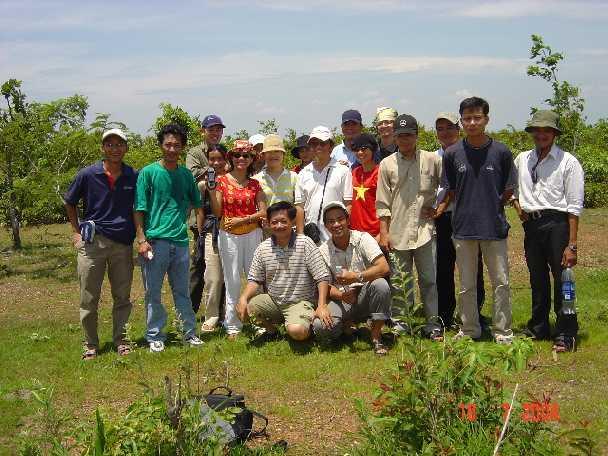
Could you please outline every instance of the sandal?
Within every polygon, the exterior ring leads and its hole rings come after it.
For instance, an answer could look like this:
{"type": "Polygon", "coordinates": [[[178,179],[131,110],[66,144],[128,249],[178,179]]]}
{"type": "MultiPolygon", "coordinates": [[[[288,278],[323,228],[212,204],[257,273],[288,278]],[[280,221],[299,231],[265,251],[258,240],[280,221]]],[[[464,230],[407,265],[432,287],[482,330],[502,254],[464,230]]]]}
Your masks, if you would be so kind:
{"type": "Polygon", "coordinates": [[[215,331],[216,327],[215,325],[212,325],[206,322],[204,322],[201,327],[201,332],[204,333],[210,333],[215,331]]]}
{"type": "Polygon", "coordinates": [[[384,356],[388,354],[388,348],[384,345],[383,345],[381,341],[373,341],[374,347],[374,353],[379,356],[384,356]]]}
{"type": "Polygon", "coordinates": [[[97,349],[95,348],[85,347],[85,349],[82,356],[82,360],[88,361],[93,360],[97,357],[97,349]]]}
{"type": "Polygon", "coordinates": [[[436,328],[431,331],[428,336],[431,341],[438,342],[442,342],[444,338],[443,333],[441,329],[436,328]]]}
{"type": "Polygon", "coordinates": [[[575,341],[574,337],[562,335],[556,337],[552,349],[554,351],[557,353],[563,353],[569,351],[574,351],[575,347],[575,341]]]}
{"type": "Polygon", "coordinates": [[[131,351],[131,346],[127,344],[121,344],[117,346],[117,351],[118,355],[123,356],[124,356],[128,355],[131,351]]]}

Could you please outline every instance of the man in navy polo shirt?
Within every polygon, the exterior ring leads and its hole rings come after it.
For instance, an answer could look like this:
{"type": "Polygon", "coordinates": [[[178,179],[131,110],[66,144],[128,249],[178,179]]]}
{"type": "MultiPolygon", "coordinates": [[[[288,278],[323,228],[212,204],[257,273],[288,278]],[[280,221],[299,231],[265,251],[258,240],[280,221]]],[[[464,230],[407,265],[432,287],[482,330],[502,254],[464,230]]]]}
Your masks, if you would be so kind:
{"type": "Polygon", "coordinates": [[[77,251],[77,266],[80,283],[80,320],[85,334],[85,346],[83,359],[90,360],[96,358],[99,345],[97,330],[98,314],[98,306],[103,279],[107,268],[113,300],[113,340],[119,354],[124,355],[129,354],[129,346],[125,340],[125,328],[132,306],[130,299],[133,271],[133,259],[132,244],[135,237],[133,210],[137,173],[122,161],[128,149],[126,134],[119,129],[113,129],[105,132],[102,137],[102,150],[104,159],[79,171],[64,197],[65,206],[72,229],[72,242],[77,251]],[[84,216],[79,221],[77,205],[82,200],[84,208],[84,216]]]}

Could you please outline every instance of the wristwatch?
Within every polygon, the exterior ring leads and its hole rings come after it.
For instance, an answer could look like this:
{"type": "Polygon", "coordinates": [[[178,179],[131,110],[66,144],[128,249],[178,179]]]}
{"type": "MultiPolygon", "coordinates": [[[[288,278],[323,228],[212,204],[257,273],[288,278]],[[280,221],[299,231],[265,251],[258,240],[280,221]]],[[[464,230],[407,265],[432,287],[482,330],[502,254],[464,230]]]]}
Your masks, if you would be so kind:
{"type": "Polygon", "coordinates": [[[577,245],[575,244],[569,244],[568,247],[572,252],[576,253],[577,251],[577,245]]]}

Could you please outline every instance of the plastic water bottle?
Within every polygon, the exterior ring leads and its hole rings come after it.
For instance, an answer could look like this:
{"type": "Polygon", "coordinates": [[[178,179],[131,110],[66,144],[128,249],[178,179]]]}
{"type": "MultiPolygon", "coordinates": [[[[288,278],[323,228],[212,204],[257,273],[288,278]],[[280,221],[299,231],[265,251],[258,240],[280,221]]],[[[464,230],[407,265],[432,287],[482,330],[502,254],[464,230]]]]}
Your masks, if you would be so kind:
{"type": "Polygon", "coordinates": [[[576,307],[575,303],[576,299],[575,284],[574,275],[572,269],[568,267],[563,270],[561,278],[562,282],[562,305],[561,310],[562,314],[567,315],[576,315],[576,307]]]}

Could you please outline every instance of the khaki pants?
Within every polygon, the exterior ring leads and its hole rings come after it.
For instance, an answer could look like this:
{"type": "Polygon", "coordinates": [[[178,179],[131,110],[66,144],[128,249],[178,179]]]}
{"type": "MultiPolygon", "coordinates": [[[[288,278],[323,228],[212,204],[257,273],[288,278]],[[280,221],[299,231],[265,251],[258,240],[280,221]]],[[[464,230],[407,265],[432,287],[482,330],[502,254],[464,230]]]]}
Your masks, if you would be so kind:
{"type": "Polygon", "coordinates": [[[123,344],[125,335],[125,326],[129,318],[132,306],[130,296],[133,274],[133,250],[132,245],[125,245],[111,240],[97,233],[92,244],[82,242],[78,247],[77,267],[80,283],[80,319],[84,332],[86,345],[99,348],[99,341],[97,332],[98,316],[98,307],[102,284],[107,267],[113,301],[113,340],[115,345],[123,344]]]}
{"type": "MultiPolygon", "coordinates": [[[[428,332],[441,327],[438,318],[438,296],[436,284],[436,242],[434,238],[425,244],[415,249],[407,250],[393,250],[393,252],[400,263],[403,269],[413,277],[413,263],[415,263],[418,279],[418,283],[425,316],[427,323],[424,330],[428,332]]],[[[393,308],[393,316],[397,321],[406,309],[400,308],[406,303],[401,303],[393,308]]],[[[411,293],[409,306],[411,307],[414,302],[414,293],[411,293]]],[[[411,280],[408,284],[409,288],[413,286],[411,280]]]]}
{"type": "Polygon", "coordinates": [[[460,277],[459,310],[463,324],[461,328],[465,335],[475,338],[481,337],[481,328],[479,322],[477,299],[477,289],[478,253],[481,248],[483,260],[487,267],[493,291],[492,335],[512,336],[511,326],[512,320],[510,294],[507,240],[467,240],[453,239],[456,252],[456,260],[460,277]]]}
{"type": "Polygon", "coordinates": [[[220,318],[219,312],[222,295],[222,289],[224,282],[221,259],[217,250],[213,248],[212,233],[205,233],[205,254],[204,259],[205,263],[204,282],[204,286],[202,294],[202,303],[205,308],[205,320],[214,326],[220,318]]]}

